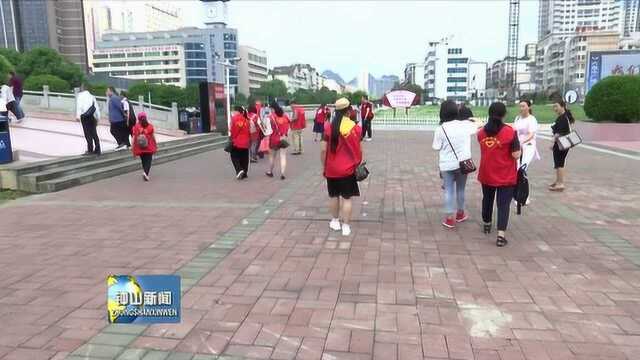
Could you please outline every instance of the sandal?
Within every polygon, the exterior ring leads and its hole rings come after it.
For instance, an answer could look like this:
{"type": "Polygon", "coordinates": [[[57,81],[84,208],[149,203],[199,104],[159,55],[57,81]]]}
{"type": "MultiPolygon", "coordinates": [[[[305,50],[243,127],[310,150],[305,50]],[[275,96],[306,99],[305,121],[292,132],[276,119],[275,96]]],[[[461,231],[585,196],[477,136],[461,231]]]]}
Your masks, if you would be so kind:
{"type": "Polygon", "coordinates": [[[559,187],[555,185],[553,186],[548,187],[549,191],[560,192],[564,191],[564,186],[559,187]]]}
{"type": "Polygon", "coordinates": [[[498,247],[502,247],[506,246],[508,242],[504,236],[498,236],[496,242],[496,246],[498,247]]]}
{"type": "Polygon", "coordinates": [[[491,230],[492,224],[490,223],[486,224],[484,224],[483,227],[483,233],[486,234],[490,234],[491,232],[491,230]]]}

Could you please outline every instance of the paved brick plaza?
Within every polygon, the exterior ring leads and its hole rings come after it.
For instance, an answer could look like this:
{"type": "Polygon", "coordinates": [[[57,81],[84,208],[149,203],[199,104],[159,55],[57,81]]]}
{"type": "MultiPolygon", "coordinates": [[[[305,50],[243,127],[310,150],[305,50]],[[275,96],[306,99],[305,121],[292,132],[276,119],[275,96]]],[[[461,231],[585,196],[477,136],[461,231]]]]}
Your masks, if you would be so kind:
{"type": "Polygon", "coordinates": [[[430,132],[378,132],[365,149],[373,175],[361,188],[363,195],[355,208],[354,234],[348,239],[328,231],[325,191],[315,144],[309,142],[303,157],[290,157],[289,178],[284,182],[264,177],[265,162],[251,169],[249,182],[235,182],[226,152],[216,151],[152,168],[152,183],[144,184],[137,172],[53,194],[30,197],[0,209],[0,359],[196,359],[277,359],[424,359],[533,360],[640,359],[640,199],[637,161],[580,148],[568,155],[568,190],[559,195],[545,191],[551,180],[551,157],[546,140],[540,140],[543,159],[532,166],[533,200],[522,216],[512,216],[508,248],[496,249],[493,238],[481,234],[479,215],[480,192],[476,180],[469,181],[467,195],[471,220],[450,232],[440,226],[442,198],[430,132]],[[164,274],[177,272],[183,276],[183,323],[175,325],[106,326],[106,274],[164,274]]]}

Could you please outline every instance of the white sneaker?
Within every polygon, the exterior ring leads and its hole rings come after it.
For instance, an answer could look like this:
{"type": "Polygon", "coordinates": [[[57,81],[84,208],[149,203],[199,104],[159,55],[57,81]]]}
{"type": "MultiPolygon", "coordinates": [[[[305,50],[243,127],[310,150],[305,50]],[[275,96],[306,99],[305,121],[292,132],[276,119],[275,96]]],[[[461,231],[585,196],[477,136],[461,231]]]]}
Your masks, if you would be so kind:
{"type": "Polygon", "coordinates": [[[350,225],[346,224],[342,224],[342,236],[349,236],[351,234],[351,230],[350,225]]]}
{"type": "Polygon", "coordinates": [[[245,173],[244,170],[240,170],[237,174],[236,178],[237,180],[241,180],[243,177],[245,173]]]}
{"type": "Polygon", "coordinates": [[[330,229],[336,231],[340,231],[341,229],[341,225],[339,219],[332,219],[329,224],[330,229]]]}
{"type": "Polygon", "coordinates": [[[368,142],[372,141],[372,138],[366,138],[365,141],[368,142]]]}

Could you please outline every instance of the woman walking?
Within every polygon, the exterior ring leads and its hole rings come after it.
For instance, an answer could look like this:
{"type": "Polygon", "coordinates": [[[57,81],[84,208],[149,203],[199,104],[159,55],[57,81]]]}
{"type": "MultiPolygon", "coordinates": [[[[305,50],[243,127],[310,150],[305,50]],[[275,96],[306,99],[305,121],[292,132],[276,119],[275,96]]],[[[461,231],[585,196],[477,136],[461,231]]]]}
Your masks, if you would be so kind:
{"type": "Polygon", "coordinates": [[[477,125],[469,119],[468,113],[463,114],[465,120],[457,120],[460,116],[456,103],[450,99],[441,104],[440,111],[440,126],[435,130],[432,148],[439,152],[439,167],[444,184],[445,196],[445,210],[446,216],[442,223],[446,228],[453,229],[455,225],[468,219],[468,215],[464,212],[465,198],[465,188],[468,174],[463,174],[460,169],[460,162],[471,158],[471,136],[477,132],[477,125]]]}
{"type": "Polygon", "coordinates": [[[235,170],[237,180],[245,179],[248,177],[249,155],[249,149],[251,140],[250,129],[250,121],[246,110],[241,106],[236,106],[234,109],[235,113],[232,117],[230,134],[231,146],[230,157],[235,170]]]}
{"type": "Polygon", "coordinates": [[[270,116],[269,116],[272,133],[270,136],[270,148],[269,157],[270,167],[266,174],[269,178],[274,176],[273,172],[276,156],[280,159],[281,180],[285,180],[286,167],[287,163],[286,152],[286,148],[288,144],[286,141],[289,131],[289,126],[290,120],[283,110],[277,102],[273,102],[269,105],[272,111],[270,116]]]}
{"type": "Polygon", "coordinates": [[[350,104],[346,98],[342,98],[336,101],[333,121],[325,123],[324,133],[321,144],[321,160],[324,170],[324,175],[327,181],[327,187],[330,200],[329,206],[332,218],[329,224],[330,230],[341,231],[343,236],[348,236],[352,233],[350,225],[352,206],[351,197],[360,195],[355,175],[356,168],[362,161],[363,156],[360,142],[361,140],[362,128],[349,118],[350,104]]]}
{"type": "Polygon", "coordinates": [[[314,142],[322,139],[322,135],[324,131],[325,121],[329,120],[330,112],[329,108],[323,102],[316,111],[313,130],[314,134],[314,142]]]}
{"type": "Polygon", "coordinates": [[[532,113],[531,102],[528,100],[520,100],[519,105],[520,111],[514,122],[514,128],[516,129],[521,147],[522,155],[519,161],[519,167],[524,166],[528,170],[529,166],[534,159],[540,159],[536,144],[536,136],[538,125],[537,119],[535,117],[532,113]]]}
{"type": "Polygon", "coordinates": [[[481,151],[481,159],[478,179],[482,186],[483,197],[482,202],[482,216],[484,224],[484,233],[491,233],[494,201],[497,197],[497,211],[498,215],[497,226],[498,231],[496,245],[501,248],[507,244],[505,233],[508,225],[510,206],[513,196],[514,188],[517,182],[517,174],[516,163],[521,154],[518,137],[513,128],[504,124],[504,119],[506,115],[506,106],[502,103],[495,102],[489,108],[489,119],[486,125],[479,131],[477,136],[481,151]]]}
{"type": "Polygon", "coordinates": [[[258,115],[258,111],[255,104],[253,104],[248,107],[248,114],[250,134],[250,162],[255,164],[258,160],[258,151],[261,139],[262,134],[261,133],[259,116],[258,115]]]}
{"type": "Polygon", "coordinates": [[[549,190],[559,192],[564,191],[565,187],[565,166],[566,160],[569,150],[560,150],[557,141],[560,136],[568,135],[571,131],[571,126],[575,121],[574,117],[567,107],[567,105],[564,100],[559,100],[552,106],[558,116],[551,128],[553,133],[553,144],[551,148],[553,153],[554,166],[556,173],[556,178],[554,183],[549,186],[549,190]]]}
{"type": "Polygon", "coordinates": [[[142,177],[146,181],[150,181],[149,175],[153,157],[157,150],[157,145],[153,125],[148,120],[145,112],[140,112],[138,115],[138,120],[132,130],[132,137],[134,142],[132,148],[134,156],[139,156],[141,160],[143,171],[142,177]]]}

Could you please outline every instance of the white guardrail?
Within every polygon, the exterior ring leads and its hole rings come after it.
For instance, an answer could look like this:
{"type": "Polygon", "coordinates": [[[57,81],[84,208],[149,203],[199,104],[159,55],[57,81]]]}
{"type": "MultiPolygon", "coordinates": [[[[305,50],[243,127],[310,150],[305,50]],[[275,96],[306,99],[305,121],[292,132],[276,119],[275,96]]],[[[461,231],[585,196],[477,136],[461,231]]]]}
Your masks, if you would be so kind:
{"type": "MultiPolygon", "coordinates": [[[[21,101],[21,105],[27,112],[32,111],[45,110],[62,112],[75,115],[77,90],[73,93],[64,93],[52,92],[48,90],[48,86],[44,86],[42,91],[29,91],[25,90],[21,101]]],[[[179,130],[177,103],[172,103],[172,107],[167,107],[153,104],[144,101],[144,97],[140,96],[137,101],[129,100],[136,113],[143,111],[147,114],[156,127],[168,130],[179,130]]],[[[96,96],[101,115],[101,119],[108,119],[108,113],[107,98],[103,96],[96,96]]]]}

